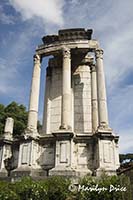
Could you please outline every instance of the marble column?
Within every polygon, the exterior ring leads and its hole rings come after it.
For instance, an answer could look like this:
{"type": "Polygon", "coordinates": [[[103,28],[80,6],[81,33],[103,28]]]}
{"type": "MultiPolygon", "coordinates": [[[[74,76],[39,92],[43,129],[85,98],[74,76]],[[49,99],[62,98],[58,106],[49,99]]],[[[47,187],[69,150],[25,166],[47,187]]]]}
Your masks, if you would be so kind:
{"type": "Polygon", "coordinates": [[[94,134],[97,129],[98,127],[98,108],[97,93],[97,81],[96,70],[96,66],[93,64],[91,64],[91,92],[92,108],[92,130],[94,134]]]}
{"type": "Polygon", "coordinates": [[[107,106],[106,95],[105,78],[104,74],[103,59],[103,50],[101,49],[96,49],[95,53],[96,59],[97,75],[97,86],[98,102],[99,119],[99,128],[107,128],[108,126],[108,113],[107,106]]]}
{"type": "Polygon", "coordinates": [[[63,49],[63,58],[62,75],[62,114],[61,127],[59,128],[64,129],[71,129],[71,59],[70,50],[68,49],[63,49]]]}
{"type": "Polygon", "coordinates": [[[40,56],[36,54],[35,56],[34,54],[34,66],[32,79],[31,90],[30,97],[29,108],[28,121],[28,125],[27,129],[31,131],[37,131],[37,127],[38,113],[39,96],[40,84],[40,77],[41,67],[40,69],[41,64],[40,60],[40,56]]]}

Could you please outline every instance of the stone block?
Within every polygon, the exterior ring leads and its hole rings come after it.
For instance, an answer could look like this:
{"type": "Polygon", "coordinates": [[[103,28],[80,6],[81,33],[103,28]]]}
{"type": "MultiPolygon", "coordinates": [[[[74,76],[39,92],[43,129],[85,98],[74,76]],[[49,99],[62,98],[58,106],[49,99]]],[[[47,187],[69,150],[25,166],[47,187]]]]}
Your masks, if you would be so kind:
{"type": "Polygon", "coordinates": [[[82,101],[83,103],[82,99],[78,99],[80,98],[74,100],[74,105],[77,106],[81,106],[83,104],[82,101]]]}
{"type": "Polygon", "coordinates": [[[91,97],[91,95],[89,91],[87,92],[88,91],[84,91],[82,95],[83,99],[90,99],[91,97]]]}
{"type": "Polygon", "coordinates": [[[87,123],[85,120],[84,125],[84,132],[92,132],[92,122],[91,121],[87,121],[87,123]]]}
{"type": "Polygon", "coordinates": [[[47,168],[45,169],[50,168],[52,167],[50,166],[54,167],[55,159],[54,161],[55,157],[54,159],[55,150],[54,152],[55,147],[50,145],[44,145],[41,150],[41,153],[39,161],[40,161],[40,165],[44,167],[44,169],[47,168]]]}
{"type": "Polygon", "coordinates": [[[54,123],[61,122],[61,116],[59,114],[55,115],[55,114],[51,116],[51,123],[54,123]]]}

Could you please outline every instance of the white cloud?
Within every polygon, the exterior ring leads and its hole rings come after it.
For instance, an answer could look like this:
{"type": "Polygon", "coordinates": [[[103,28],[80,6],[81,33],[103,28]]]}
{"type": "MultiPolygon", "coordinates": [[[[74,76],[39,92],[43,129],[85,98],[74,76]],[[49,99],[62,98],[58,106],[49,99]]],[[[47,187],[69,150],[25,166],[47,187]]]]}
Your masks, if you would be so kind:
{"type": "MultiPolygon", "coordinates": [[[[3,56],[0,55],[0,95],[4,97],[5,96],[10,96],[14,97],[15,94],[16,98],[20,100],[25,98],[26,97],[22,95],[22,91],[26,90],[24,86],[26,86],[25,79],[25,74],[22,73],[27,73],[30,68],[32,68],[32,56],[34,55],[31,55],[31,59],[30,57],[31,62],[30,66],[27,66],[27,63],[29,63],[29,54],[30,54],[36,50],[34,48],[30,50],[31,46],[31,42],[38,33],[39,30],[36,30],[35,26],[30,25],[28,27],[23,29],[23,31],[11,33],[10,32],[6,35],[8,35],[7,39],[5,55],[3,51],[3,56]]],[[[31,74],[28,76],[31,77],[31,74]]],[[[30,81],[29,84],[30,86],[30,81]]]]}
{"type": "Polygon", "coordinates": [[[41,19],[45,22],[43,23],[50,23],[60,25],[64,24],[63,23],[62,11],[63,5],[63,0],[36,0],[38,1],[32,0],[21,0],[23,1],[17,0],[9,0],[11,4],[16,10],[17,11],[21,13],[23,20],[25,20],[38,17],[43,18],[41,19]]]}
{"type": "Polygon", "coordinates": [[[108,82],[108,87],[109,85],[110,89],[116,88],[120,81],[122,81],[125,77],[129,71],[133,69],[132,65],[133,61],[133,55],[132,57],[133,47],[133,25],[132,23],[128,23],[126,26],[126,29],[121,32],[117,31],[115,33],[111,38],[106,39],[105,48],[105,60],[106,74],[108,82]]]}
{"type": "Polygon", "coordinates": [[[3,8],[0,4],[0,22],[3,24],[14,24],[15,23],[15,19],[13,15],[9,15],[5,13],[3,8]]]}
{"type": "Polygon", "coordinates": [[[8,68],[8,64],[9,66],[8,61],[4,60],[6,59],[0,58],[0,72],[1,70],[0,77],[0,94],[8,94],[11,89],[12,92],[13,88],[13,85],[11,84],[9,84],[9,79],[12,83],[13,79],[14,77],[15,79],[16,70],[15,68],[11,66],[9,67],[8,68]]]}

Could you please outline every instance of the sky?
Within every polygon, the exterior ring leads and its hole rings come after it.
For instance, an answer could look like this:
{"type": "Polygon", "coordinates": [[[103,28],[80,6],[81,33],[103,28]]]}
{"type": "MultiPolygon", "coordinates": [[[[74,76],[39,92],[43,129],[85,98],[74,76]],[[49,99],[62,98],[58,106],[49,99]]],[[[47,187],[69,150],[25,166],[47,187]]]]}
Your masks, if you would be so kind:
{"type": "MultiPolygon", "coordinates": [[[[104,50],[104,65],[106,81],[110,128],[113,128],[114,132],[120,136],[120,153],[126,153],[133,152],[133,11],[133,0],[76,0],[32,0],[0,0],[0,103],[7,105],[11,102],[15,101],[20,104],[24,104],[28,108],[33,62],[33,57],[36,48],[39,44],[43,44],[41,39],[44,35],[51,34],[57,34],[59,29],[70,28],[93,28],[93,39],[97,39],[104,50]]],[[[39,115],[39,119],[42,120],[45,77],[45,70],[47,66],[48,58],[44,58],[42,63],[41,84],[40,92],[39,115]]]]}

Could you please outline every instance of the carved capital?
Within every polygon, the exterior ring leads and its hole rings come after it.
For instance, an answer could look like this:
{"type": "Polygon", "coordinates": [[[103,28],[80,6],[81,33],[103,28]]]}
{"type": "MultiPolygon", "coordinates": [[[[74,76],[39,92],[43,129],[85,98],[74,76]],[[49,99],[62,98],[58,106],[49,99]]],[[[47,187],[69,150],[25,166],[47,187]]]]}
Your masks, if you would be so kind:
{"type": "Polygon", "coordinates": [[[41,60],[40,55],[36,54],[33,56],[34,62],[36,64],[40,64],[41,60]]]}
{"type": "Polygon", "coordinates": [[[100,58],[103,59],[103,55],[104,51],[101,49],[96,49],[95,53],[96,59],[100,58]]]}
{"type": "Polygon", "coordinates": [[[71,56],[70,49],[66,48],[64,48],[63,51],[63,57],[66,58],[70,58],[71,56]]]}

